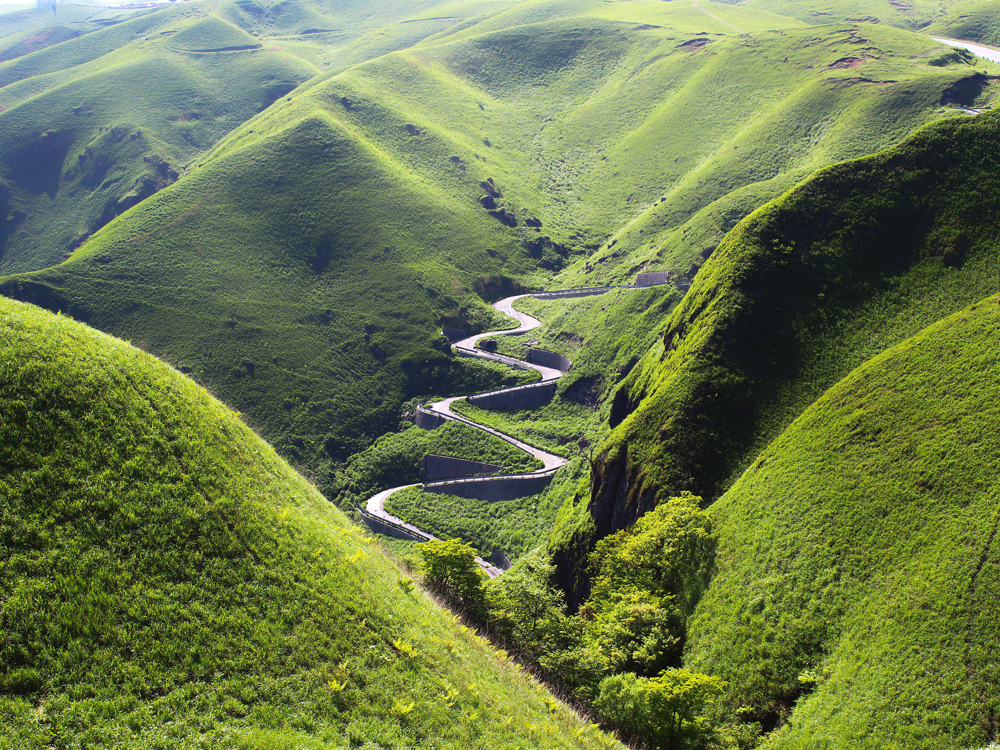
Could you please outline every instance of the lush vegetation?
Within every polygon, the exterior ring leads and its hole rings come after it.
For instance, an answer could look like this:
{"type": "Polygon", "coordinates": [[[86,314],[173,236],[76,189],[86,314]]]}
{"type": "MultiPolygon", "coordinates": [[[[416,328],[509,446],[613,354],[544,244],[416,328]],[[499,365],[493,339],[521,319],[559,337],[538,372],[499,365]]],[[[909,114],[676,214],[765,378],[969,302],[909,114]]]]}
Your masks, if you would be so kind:
{"type": "Polygon", "coordinates": [[[618,500],[618,523],[627,523],[662,497],[683,490],[697,491],[707,498],[718,497],[763,447],[825,390],[858,365],[937,320],[998,290],[1000,258],[995,251],[998,152],[994,145],[1000,118],[988,113],[974,119],[945,123],[926,129],[893,150],[824,170],[781,199],[755,213],[739,226],[716,251],[668,322],[661,344],[648,353],[616,393],[611,422],[618,425],[603,444],[595,486],[596,517],[611,518],[616,494],[627,481],[627,498],[618,500]]]}
{"type": "MultiPolygon", "coordinates": [[[[400,407],[413,396],[471,391],[498,381],[444,356],[437,334],[443,324],[476,331],[497,321],[481,299],[548,283],[562,269],[561,285],[631,279],[636,271],[659,267],[686,273],[739,219],[819,166],[891,145],[923,122],[960,113],[941,104],[942,94],[977,72],[961,55],[940,59],[942,47],[912,33],[874,26],[811,27],[767,12],[711,4],[711,10],[656,2],[429,3],[419,9],[391,0],[330,12],[306,0],[277,4],[184,4],[102,28],[0,64],[1,130],[0,213],[5,212],[3,271],[10,273],[57,261],[105,220],[125,210],[54,268],[8,279],[4,293],[72,314],[106,331],[129,338],[186,369],[251,418],[267,437],[330,492],[339,464],[397,425],[400,407]],[[492,214],[480,203],[488,177],[498,194],[492,214]],[[173,179],[180,179],[131,209],[127,207],[173,179]]],[[[954,106],[991,98],[991,89],[964,86],[954,106]]],[[[640,342],[658,324],[635,330],[640,342]]]]}
{"type": "Polygon", "coordinates": [[[0,747],[14,749],[88,746],[142,748],[436,747],[599,747],[612,745],[416,589],[366,539],[227,408],[171,368],[123,342],[28,305],[3,300],[0,304],[0,614],[0,747]]]}
{"type": "Polygon", "coordinates": [[[473,458],[524,472],[539,464],[504,441],[457,423],[427,433],[405,422],[416,401],[524,381],[525,373],[451,355],[441,327],[476,332],[511,324],[486,303],[523,290],[628,282],[640,271],[670,270],[674,285],[568,300],[522,300],[546,327],[496,345],[516,357],[534,344],[574,360],[550,404],[527,412],[493,412],[458,402],[457,411],[573,461],[541,495],[493,505],[414,489],[392,495],[387,509],[444,539],[434,544],[386,543],[436,594],[570,695],[589,702],[624,735],[660,747],[842,746],[970,747],[996,740],[993,513],[995,298],[938,322],[999,290],[1000,119],[991,112],[999,67],[931,41],[921,30],[996,44],[994,0],[662,2],[655,0],[354,2],[204,0],[147,12],[60,7],[0,15],[0,292],[62,314],[60,319],[9,301],[0,305],[0,723],[0,747],[598,746],[607,743],[440,611],[204,388],[224,398],[344,510],[389,486],[417,481],[426,452],[473,458]],[[517,560],[511,572],[487,582],[473,562],[474,548],[517,560]],[[153,352],[196,380],[187,381],[143,353],[64,319],[67,313],[153,352]]]}
{"type": "Polygon", "coordinates": [[[1000,378],[996,366],[1000,297],[992,297],[944,320],[868,362],[828,391],[768,447],[726,495],[709,510],[718,541],[717,571],[690,624],[685,665],[727,679],[726,707],[767,726],[788,721],[765,746],[779,748],[848,743],[855,747],[981,747],[992,741],[1000,676],[996,671],[998,578],[996,486],[1000,477],[1000,442],[993,426],[1000,415],[1000,378]]]}
{"type": "Polygon", "coordinates": [[[426,454],[434,454],[485,462],[504,467],[506,472],[514,473],[534,470],[542,467],[542,463],[504,440],[462,423],[450,421],[429,432],[408,424],[400,433],[390,433],[379,438],[371,447],[353,456],[335,476],[330,494],[339,507],[345,510],[361,505],[371,495],[390,487],[417,482],[420,478],[420,468],[426,454]]]}

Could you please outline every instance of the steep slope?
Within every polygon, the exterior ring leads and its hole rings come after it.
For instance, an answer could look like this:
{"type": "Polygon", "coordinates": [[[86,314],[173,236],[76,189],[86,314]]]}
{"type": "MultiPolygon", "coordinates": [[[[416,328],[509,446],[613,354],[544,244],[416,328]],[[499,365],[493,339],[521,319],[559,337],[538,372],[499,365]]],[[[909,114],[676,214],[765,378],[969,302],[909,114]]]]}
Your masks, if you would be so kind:
{"type": "Polygon", "coordinates": [[[211,6],[204,3],[171,8],[49,47],[0,66],[0,187],[3,228],[0,232],[0,268],[6,273],[37,269],[61,262],[95,230],[179,177],[189,162],[230,131],[315,74],[317,69],[278,50],[266,49],[253,37],[210,14],[211,6]]]}
{"type": "Polygon", "coordinates": [[[782,434],[710,511],[718,534],[717,572],[691,623],[685,661],[694,668],[720,675],[730,682],[729,708],[740,706],[746,720],[789,721],[764,747],[961,748],[985,746],[996,739],[1000,677],[994,657],[1000,647],[996,603],[1000,594],[1000,558],[996,538],[1000,481],[1000,441],[995,428],[1000,412],[1000,299],[995,296],[943,320],[868,362],[829,390],[782,434]]]}
{"type": "Polygon", "coordinates": [[[230,411],[164,364],[120,341],[28,305],[3,300],[0,304],[0,582],[0,747],[21,750],[54,746],[267,748],[372,746],[389,747],[602,747],[614,743],[596,733],[415,589],[329,504],[230,411]]]}
{"type": "MultiPolygon", "coordinates": [[[[939,68],[908,59],[939,46],[896,30],[794,29],[757,38],[691,37],[688,32],[600,19],[580,14],[580,6],[549,1],[519,5],[410,50],[380,58],[325,80],[315,80],[234,131],[194,162],[184,179],[99,232],[60,267],[3,283],[6,293],[72,313],[103,329],[139,340],[192,371],[253,419],[280,448],[299,458],[323,483],[338,462],[397,424],[401,403],[421,393],[473,391],[453,379],[467,376],[433,344],[442,323],[475,330],[490,314],[480,299],[547,282],[553,272],[573,264],[585,279],[630,276],[645,260],[625,263],[617,248],[587,276],[583,255],[637,215],[652,216],[646,237],[685,236],[696,208],[734,193],[742,195],[739,211],[717,224],[714,213],[701,229],[715,236],[798,173],[843,155],[863,153],[892,142],[922,122],[940,116],[940,91],[970,73],[961,60],[939,68]],[[828,66],[876,40],[878,53],[859,70],[897,84],[853,85],[855,71],[828,66]],[[774,104],[791,98],[805,136],[789,151],[786,125],[774,104]],[[477,28],[518,22],[512,29],[477,35],[477,28]],[[758,81],[774,74],[773,88],[754,97],[758,81]],[[756,125],[746,129],[746,102],[751,101],[756,125]],[[883,114],[884,128],[871,126],[876,108],[883,114]]],[[[657,263],[689,265],[703,247],[687,239],[657,263]]],[[[191,26],[192,31],[226,29],[214,18],[191,26]]]]}
{"type": "Polygon", "coordinates": [[[718,497],[768,442],[826,389],[864,361],[942,317],[998,290],[1000,263],[996,245],[998,150],[995,146],[1000,118],[990,113],[974,119],[944,123],[923,130],[897,148],[825,170],[745,220],[719,246],[669,320],[661,343],[651,350],[616,393],[610,420],[616,428],[604,443],[593,481],[589,515],[580,521],[584,539],[623,527],[664,497],[688,489],[709,499],[718,497]]]}
{"type": "MultiPolygon", "coordinates": [[[[414,126],[440,132],[445,125],[463,159],[488,160],[492,174],[509,193],[508,207],[525,208],[543,222],[543,231],[589,253],[556,280],[560,286],[630,282],[638,271],[660,269],[686,272],[742,218],[822,166],[889,147],[926,122],[956,112],[942,107],[946,92],[980,72],[960,56],[921,36],[893,29],[859,25],[783,29],[744,36],[697,32],[680,5],[665,4],[660,28],[641,28],[591,17],[528,24],[396,55],[353,70],[340,78],[414,126]]],[[[996,93],[988,78],[960,97],[966,106],[990,101],[996,93]]],[[[466,32],[488,30],[500,17],[466,32]]]]}
{"type": "Polygon", "coordinates": [[[263,124],[251,143],[228,151],[108,225],[61,266],[28,279],[15,277],[3,285],[9,295],[66,311],[105,330],[138,340],[206,381],[237,408],[249,413],[271,439],[324,475],[333,459],[342,460],[399,423],[401,404],[417,394],[469,386],[470,391],[500,382],[506,373],[457,361],[443,352],[440,325],[475,327],[495,317],[473,292],[501,272],[525,274],[532,261],[497,222],[477,223],[479,185],[452,168],[452,194],[412,173],[381,149],[359,137],[341,116],[342,104],[315,89],[289,102],[263,124]]]}
{"type": "Polygon", "coordinates": [[[1000,44],[1000,5],[994,0],[959,0],[949,7],[948,14],[927,28],[927,32],[935,35],[978,42],[993,46],[1000,44]]]}

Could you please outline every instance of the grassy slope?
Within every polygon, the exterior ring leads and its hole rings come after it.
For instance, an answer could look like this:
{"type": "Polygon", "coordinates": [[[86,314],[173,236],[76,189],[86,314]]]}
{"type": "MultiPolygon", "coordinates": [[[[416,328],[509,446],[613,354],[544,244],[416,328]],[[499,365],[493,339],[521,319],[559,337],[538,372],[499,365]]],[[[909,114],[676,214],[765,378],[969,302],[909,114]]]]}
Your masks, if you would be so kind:
{"type": "Polygon", "coordinates": [[[35,29],[14,33],[2,38],[0,42],[0,62],[5,62],[16,58],[77,37],[98,28],[88,24],[56,24],[47,26],[41,29],[35,29]]]}
{"type": "Polygon", "coordinates": [[[0,310],[0,540],[0,616],[5,624],[0,641],[0,747],[22,749],[57,746],[307,748],[365,746],[398,747],[598,747],[608,743],[406,582],[358,531],[229,411],[194,383],[135,348],[68,320],[20,303],[3,300],[0,310]]]}
{"type": "Polygon", "coordinates": [[[95,25],[120,22],[134,16],[147,14],[149,10],[135,10],[107,9],[100,6],[77,3],[58,4],[54,14],[51,7],[37,9],[32,2],[28,8],[11,8],[7,6],[0,6],[4,12],[0,14],[0,38],[10,37],[27,32],[31,34],[42,32],[53,25],[67,25],[89,31],[95,25]]]}
{"type": "MultiPolygon", "coordinates": [[[[469,178],[453,168],[445,185],[434,185],[409,171],[385,150],[358,137],[342,106],[321,89],[312,89],[262,120],[250,145],[231,144],[211,162],[106,227],[63,265],[35,276],[33,283],[11,280],[6,289],[54,308],[60,307],[105,329],[137,339],[195,373],[253,419],[284,449],[297,439],[306,441],[301,453],[315,472],[333,457],[341,460],[398,423],[401,404],[418,393],[489,387],[503,380],[503,373],[442,354],[437,334],[440,324],[503,325],[497,314],[472,295],[478,279],[498,274],[501,260],[486,253],[487,247],[508,248],[511,270],[529,269],[529,258],[497,224],[481,226],[469,178]]],[[[447,150],[438,147],[441,162],[448,163],[447,150]]]]}
{"type": "MultiPolygon", "coordinates": [[[[650,220],[649,238],[689,229],[700,208],[728,195],[740,194],[740,211],[747,212],[792,174],[891,142],[938,113],[940,90],[968,74],[968,65],[937,67],[909,60],[937,47],[895,30],[792,29],[731,40],[724,25],[702,36],[707,16],[671,5],[544,2],[461,5],[465,20],[411,50],[384,57],[308,86],[230,133],[178,183],[114,221],[59,267],[3,283],[6,293],[67,310],[108,331],[132,338],[188,368],[252,418],[283,451],[300,439],[303,465],[325,482],[333,465],[397,424],[400,405],[416,393],[474,390],[488,379],[457,371],[432,345],[441,323],[474,327],[490,319],[474,292],[499,295],[501,286],[485,283],[500,275],[537,285],[638,215],[650,220]],[[492,176],[521,220],[515,229],[505,228],[476,203],[485,178],[492,176]],[[790,150],[779,101],[797,107],[804,136],[790,150]],[[860,48],[876,56],[854,71],[825,67],[860,48]],[[860,73],[898,84],[846,85],[860,73]],[[547,235],[568,249],[519,244],[547,235]],[[644,28],[642,18],[673,23],[676,28],[644,28]],[[538,233],[523,226],[529,213],[544,222],[538,233]],[[694,37],[710,41],[696,51],[682,44],[694,37]],[[876,110],[888,119],[883,129],[870,126],[876,110]],[[758,81],[771,77],[774,84],[762,93],[758,81]]],[[[627,276],[647,261],[626,264],[621,254],[588,275],[581,258],[567,281],[627,276]]],[[[687,240],[655,262],[687,264],[701,246],[687,240]]],[[[709,214],[703,233],[719,235],[739,211],[717,226],[709,214]]],[[[94,35],[12,61],[22,65],[94,35]]],[[[210,29],[248,40],[213,18],[210,29]]],[[[625,229],[618,247],[632,246],[625,229]]]]}
{"type": "Polygon", "coordinates": [[[970,120],[944,123],[920,132],[902,145],[872,157],[829,168],[745,220],[716,251],[668,323],[663,344],[649,352],[616,395],[619,417],[631,413],[604,442],[605,458],[595,480],[593,508],[600,534],[648,508],[659,498],[686,488],[710,498],[720,495],[760,450],[825,389],[864,361],[942,317],[996,291],[1000,260],[995,251],[998,152],[994,145],[1000,118],[992,114],[970,120]]]}
{"type": "Polygon", "coordinates": [[[261,48],[256,39],[209,14],[210,6],[202,4],[170,9],[80,37],[0,66],[0,101],[6,109],[0,116],[0,178],[10,194],[0,244],[0,266],[7,274],[54,265],[67,257],[76,243],[129,206],[154,190],[177,178],[191,160],[233,129],[316,73],[314,68],[281,52],[261,48]],[[228,49],[244,51],[201,52],[228,49]]]}
{"type": "Polygon", "coordinates": [[[742,5],[749,8],[772,11],[812,24],[847,21],[881,23],[918,32],[950,11],[952,4],[949,0],[914,0],[904,3],[887,0],[854,0],[847,2],[840,0],[749,0],[742,5]]]}
{"type": "MultiPolygon", "coordinates": [[[[563,285],[625,280],[646,267],[686,269],[704,247],[714,245],[740,218],[821,166],[889,146],[922,123],[947,113],[938,106],[945,88],[976,71],[965,63],[942,67],[928,64],[942,47],[904,31],[869,26],[792,29],[729,40],[719,31],[704,33],[683,13],[685,6],[660,3],[664,28],[639,30],[586,17],[516,27],[483,36],[482,32],[527,9],[516,9],[464,32],[470,37],[435,49],[427,42],[416,51],[355,72],[359,75],[406,82],[406,88],[393,94],[397,110],[430,124],[444,121],[464,136],[475,154],[493,164],[501,185],[511,188],[510,206],[525,206],[543,220],[545,233],[593,251],[609,236],[617,243],[559,277],[563,285]],[[684,44],[696,38],[709,43],[699,48],[684,44]],[[838,67],[845,59],[859,63],[853,67],[838,67]],[[482,150],[483,137],[494,147],[482,150]]],[[[556,4],[529,4],[538,13],[556,4]]]]}
{"type": "Polygon", "coordinates": [[[1000,370],[996,367],[1000,335],[1000,297],[992,297],[944,320],[868,362],[829,390],[776,440],[711,510],[719,535],[718,570],[690,625],[686,663],[730,680],[730,705],[752,707],[747,716],[771,716],[799,696],[788,725],[764,745],[769,748],[830,747],[966,748],[984,746],[995,736],[999,679],[995,658],[998,646],[997,609],[1000,564],[996,541],[1000,446],[995,426],[1000,414],[1000,370]]]}
{"type": "Polygon", "coordinates": [[[960,0],[949,7],[948,14],[927,28],[926,32],[936,36],[974,41],[993,46],[1000,44],[1000,5],[994,0],[960,0]]]}

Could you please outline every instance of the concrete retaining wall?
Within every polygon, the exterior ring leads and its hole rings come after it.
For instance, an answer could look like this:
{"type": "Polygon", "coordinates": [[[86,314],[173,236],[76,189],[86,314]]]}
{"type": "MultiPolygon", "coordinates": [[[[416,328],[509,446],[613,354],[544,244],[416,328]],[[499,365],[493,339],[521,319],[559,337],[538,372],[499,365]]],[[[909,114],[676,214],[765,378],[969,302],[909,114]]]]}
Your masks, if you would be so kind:
{"type": "Polygon", "coordinates": [[[504,467],[488,463],[432,454],[426,454],[421,469],[421,481],[430,481],[459,477],[465,477],[483,474],[497,474],[504,471],[504,467]]]}
{"type": "Polygon", "coordinates": [[[426,538],[371,515],[361,508],[358,508],[357,511],[366,524],[373,532],[399,539],[422,542],[427,540],[426,538]]]}
{"type": "Polygon", "coordinates": [[[468,337],[469,334],[463,329],[448,327],[444,327],[441,332],[451,342],[458,341],[468,337]]]}
{"type": "Polygon", "coordinates": [[[635,283],[635,287],[641,288],[665,284],[669,283],[670,277],[670,272],[649,272],[637,274],[635,283]]]}
{"type": "Polygon", "coordinates": [[[556,383],[552,381],[547,383],[526,385],[508,389],[470,396],[467,399],[469,403],[485,408],[500,410],[511,410],[532,408],[546,403],[552,399],[556,390],[556,383]]]}
{"type": "Polygon", "coordinates": [[[544,474],[520,476],[493,477],[476,479],[456,480],[445,482],[426,483],[423,488],[429,492],[452,495],[489,502],[503,502],[539,493],[551,483],[554,472],[544,474]]]}
{"type": "Polygon", "coordinates": [[[546,292],[540,292],[532,295],[541,299],[564,299],[580,297],[593,296],[604,294],[618,287],[611,286],[598,288],[560,291],[546,292]]]}
{"type": "Polygon", "coordinates": [[[446,422],[446,418],[441,415],[434,412],[418,406],[415,416],[415,422],[416,426],[426,430],[433,430],[446,422]]]}
{"type": "Polygon", "coordinates": [[[559,354],[538,348],[531,347],[527,351],[527,361],[531,363],[560,370],[563,372],[568,372],[572,366],[571,360],[559,354]]]}

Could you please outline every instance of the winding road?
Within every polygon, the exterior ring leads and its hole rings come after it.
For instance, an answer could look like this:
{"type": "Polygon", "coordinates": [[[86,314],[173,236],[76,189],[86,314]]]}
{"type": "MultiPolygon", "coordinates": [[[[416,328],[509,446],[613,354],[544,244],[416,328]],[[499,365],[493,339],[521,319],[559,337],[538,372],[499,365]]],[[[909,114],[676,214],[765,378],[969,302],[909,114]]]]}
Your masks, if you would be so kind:
{"type": "MultiPolygon", "coordinates": [[[[527,295],[515,295],[492,304],[495,309],[517,320],[519,324],[517,328],[491,331],[466,338],[451,345],[458,354],[492,360],[523,369],[532,369],[541,373],[541,380],[533,383],[502,389],[491,393],[542,386],[560,378],[564,373],[560,370],[530,363],[510,357],[477,349],[475,345],[483,337],[499,335],[521,335],[542,325],[540,321],[513,308],[513,303],[527,295]]],[[[452,403],[467,396],[455,396],[432,404],[426,409],[444,418],[464,423],[483,431],[501,438],[543,462],[543,467],[535,471],[506,476],[528,477],[549,474],[568,463],[567,459],[536,448],[494,429],[457,414],[451,410],[452,403]]],[[[364,513],[397,528],[404,529],[412,535],[427,540],[436,540],[434,536],[387,512],[384,507],[386,500],[395,493],[421,484],[409,484],[382,491],[368,499],[365,504],[364,513]]],[[[501,569],[478,557],[477,562],[491,578],[501,575],[501,569]]],[[[482,478],[455,481],[490,481],[482,478]]]]}

